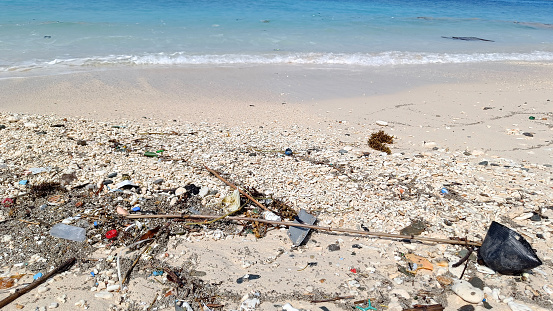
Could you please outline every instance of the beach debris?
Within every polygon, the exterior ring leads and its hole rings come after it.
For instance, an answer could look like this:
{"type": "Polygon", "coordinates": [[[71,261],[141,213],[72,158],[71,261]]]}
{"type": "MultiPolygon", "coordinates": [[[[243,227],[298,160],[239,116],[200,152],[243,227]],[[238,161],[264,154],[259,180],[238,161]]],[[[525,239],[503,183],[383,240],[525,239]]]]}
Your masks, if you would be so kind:
{"type": "Polygon", "coordinates": [[[412,263],[412,267],[411,271],[414,272],[418,270],[423,269],[432,271],[434,267],[433,266],[428,259],[424,258],[424,257],[409,253],[404,255],[407,260],[412,263]]]}
{"type": "Polygon", "coordinates": [[[242,277],[238,278],[236,281],[237,284],[242,284],[242,283],[261,278],[261,276],[256,274],[247,274],[242,277]]]}
{"type": "Polygon", "coordinates": [[[124,189],[139,188],[139,185],[136,184],[129,180],[124,180],[114,185],[114,189],[124,189]]]}
{"type": "Polygon", "coordinates": [[[376,123],[377,125],[382,126],[388,126],[388,122],[379,120],[377,120],[376,123]]]}
{"type": "Polygon", "coordinates": [[[530,116],[529,119],[530,120],[534,120],[537,119],[533,116],[530,116]]]}
{"type": "Polygon", "coordinates": [[[340,250],[340,245],[337,243],[333,243],[335,244],[331,244],[327,246],[327,249],[331,252],[340,250]]]}
{"type": "Polygon", "coordinates": [[[428,225],[428,223],[424,221],[420,220],[415,220],[411,222],[411,224],[404,228],[400,230],[400,234],[405,235],[410,235],[412,236],[419,235],[426,230],[426,228],[428,225]]]}
{"type": "Polygon", "coordinates": [[[372,306],[371,301],[369,298],[367,301],[367,305],[366,307],[356,306],[354,307],[357,309],[364,311],[373,310],[377,310],[376,308],[372,306]]]}
{"type": "Polygon", "coordinates": [[[383,131],[382,130],[375,133],[372,133],[368,141],[369,147],[370,147],[375,150],[384,152],[388,154],[392,154],[390,148],[385,144],[393,144],[393,137],[387,134],[383,131]]]}
{"type": "Polygon", "coordinates": [[[117,230],[113,229],[114,230],[110,230],[106,232],[105,237],[109,240],[114,238],[117,237],[118,233],[117,230]]]}
{"type": "Polygon", "coordinates": [[[63,272],[67,270],[75,263],[76,259],[74,258],[70,258],[64,262],[59,266],[55,268],[45,276],[37,279],[26,287],[21,289],[17,291],[13,294],[0,301],[0,309],[6,306],[21,296],[27,293],[35,288],[39,286],[53,276],[59,273],[63,272]]]}
{"type": "Polygon", "coordinates": [[[242,297],[241,303],[239,309],[241,311],[254,311],[260,303],[260,293],[255,291],[252,291],[252,292],[242,297]]]}
{"type": "Polygon", "coordinates": [[[36,168],[38,167],[32,167],[34,168],[29,168],[28,171],[29,173],[33,174],[33,175],[51,171],[52,168],[50,167],[42,167],[36,168]]]}
{"type": "Polygon", "coordinates": [[[13,287],[15,284],[16,280],[18,280],[24,276],[24,274],[16,274],[18,275],[14,275],[7,277],[0,277],[0,289],[5,289],[13,287]]]}
{"type": "Polygon", "coordinates": [[[224,213],[229,215],[239,210],[240,208],[240,193],[237,188],[231,194],[223,198],[222,202],[223,206],[224,213]]]}
{"type": "Polygon", "coordinates": [[[116,208],[116,210],[117,214],[125,216],[129,215],[129,213],[126,209],[119,205],[116,208]]]}
{"type": "Polygon", "coordinates": [[[294,153],[293,152],[292,149],[288,148],[287,148],[284,153],[285,155],[290,156],[294,153]]]}
{"type": "Polygon", "coordinates": [[[451,288],[452,291],[461,298],[466,301],[474,304],[479,303],[485,298],[483,291],[473,286],[469,282],[462,280],[455,280],[451,288]]]}
{"type": "Polygon", "coordinates": [[[493,221],[480,248],[478,250],[478,261],[497,272],[509,275],[519,274],[526,270],[534,268],[542,264],[536,253],[522,235],[499,223],[493,221]]]}
{"type": "Polygon", "coordinates": [[[416,304],[411,308],[403,309],[403,311],[442,311],[446,309],[440,304],[426,305],[416,304]]]}
{"type": "Polygon", "coordinates": [[[52,236],[69,240],[78,242],[82,242],[86,240],[86,229],[84,228],[69,225],[61,223],[58,223],[51,228],[49,232],[52,236]]]}
{"type": "Polygon", "coordinates": [[[193,311],[193,310],[189,303],[181,300],[176,299],[178,300],[175,300],[175,311],[193,311]]]}
{"type": "Polygon", "coordinates": [[[442,36],[442,38],[449,39],[465,41],[481,41],[492,42],[496,42],[492,40],[475,37],[464,37],[454,36],[450,37],[442,36]]]}
{"type": "Polygon", "coordinates": [[[282,308],[283,311],[300,311],[300,310],[293,307],[290,303],[287,303],[283,305],[282,308]]]}
{"type": "MultiPolygon", "coordinates": [[[[303,242],[307,236],[310,230],[309,228],[305,228],[293,226],[291,226],[288,231],[288,234],[293,244],[297,246],[303,242]]],[[[301,209],[298,215],[295,219],[293,223],[304,224],[314,225],[316,221],[316,217],[308,213],[303,209],[301,209]]]]}
{"type": "Polygon", "coordinates": [[[47,199],[48,205],[56,206],[64,203],[65,201],[65,199],[63,195],[54,195],[52,196],[51,196],[47,199]]]}

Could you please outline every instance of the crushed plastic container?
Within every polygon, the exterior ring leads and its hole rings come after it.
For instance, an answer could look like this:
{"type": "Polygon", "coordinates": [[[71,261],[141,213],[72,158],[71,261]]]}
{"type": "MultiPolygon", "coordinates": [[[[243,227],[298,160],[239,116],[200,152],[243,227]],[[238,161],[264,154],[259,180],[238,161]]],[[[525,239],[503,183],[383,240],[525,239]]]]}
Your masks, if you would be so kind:
{"type": "Polygon", "coordinates": [[[86,229],[79,227],[69,225],[60,223],[55,225],[50,229],[50,233],[52,236],[78,242],[82,242],[86,240],[86,229]]]}

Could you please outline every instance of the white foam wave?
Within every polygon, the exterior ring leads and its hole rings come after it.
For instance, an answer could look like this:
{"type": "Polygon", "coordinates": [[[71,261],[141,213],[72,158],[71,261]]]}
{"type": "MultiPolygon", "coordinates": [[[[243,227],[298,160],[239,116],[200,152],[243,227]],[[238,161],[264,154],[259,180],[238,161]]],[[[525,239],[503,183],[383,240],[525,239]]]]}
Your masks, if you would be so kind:
{"type": "Polygon", "coordinates": [[[277,52],[269,54],[215,54],[207,55],[180,53],[169,54],[165,53],[139,55],[113,55],[105,57],[58,59],[43,61],[29,62],[8,66],[0,64],[0,72],[17,71],[25,71],[42,68],[63,67],[67,69],[71,68],[76,69],[85,67],[130,66],[144,65],[155,66],[194,65],[252,65],[275,64],[296,64],[329,65],[363,66],[368,67],[408,65],[491,62],[510,61],[553,61],[553,52],[543,51],[537,51],[529,53],[469,53],[465,54],[439,53],[424,53],[391,51],[379,53],[355,53],[351,54],[339,53],[291,53],[277,52]]]}

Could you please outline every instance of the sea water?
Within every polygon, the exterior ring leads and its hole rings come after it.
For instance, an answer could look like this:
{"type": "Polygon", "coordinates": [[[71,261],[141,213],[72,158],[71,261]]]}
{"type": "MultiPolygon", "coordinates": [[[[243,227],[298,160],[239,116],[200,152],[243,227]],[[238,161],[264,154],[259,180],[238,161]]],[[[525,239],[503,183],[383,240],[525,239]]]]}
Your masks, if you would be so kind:
{"type": "Polygon", "coordinates": [[[280,0],[102,0],[95,1],[58,0],[1,0],[0,5],[0,79],[23,73],[57,72],[119,66],[218,66],[280,64],[311,64],[325,66],[395,66],[442,63],[461,63],[515,61],[553,61],[553,1],[549,0],[280,0]]]}

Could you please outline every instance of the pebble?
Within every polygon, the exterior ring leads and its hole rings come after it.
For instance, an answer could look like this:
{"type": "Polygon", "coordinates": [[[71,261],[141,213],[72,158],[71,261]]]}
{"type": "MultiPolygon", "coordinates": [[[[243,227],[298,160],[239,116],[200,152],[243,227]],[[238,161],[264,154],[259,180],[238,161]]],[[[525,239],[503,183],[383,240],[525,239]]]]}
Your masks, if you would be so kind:
{"type": "Polygon", "coordinates": [[[185,193],[186,193],[186,189],[182,187],[180,187],[175,190],[175,194],[176,196],[180,196],[185,193]]]}
{"type": "Polygon", "coordinates": [[[37,291],[39,294],[47,292],[49,289],[49,288],[44,286],[40,286],[37,290],[37,291]]]}
{"type": "Polygon", "coordinates": [[[60,305],[56,302],[52,302],[48,307],[48,309],[54,309],[58,307],[60,305]]]}
{"type": "Polygon", "coordinates": [[[473,286],[469,282],[462,280],[455,280],[452,286],[451,285],[451,290],[461,298],[466,301],[472,303],[478,303],[482,301],[485,297],[483,291],[473,286]]]}
{"type": "Polygon", "coordinates": [[[199,196],[203,198],[204,197],[209,193],[209,188],[204,186],[202,186],[198,194],[199,196]]]}

